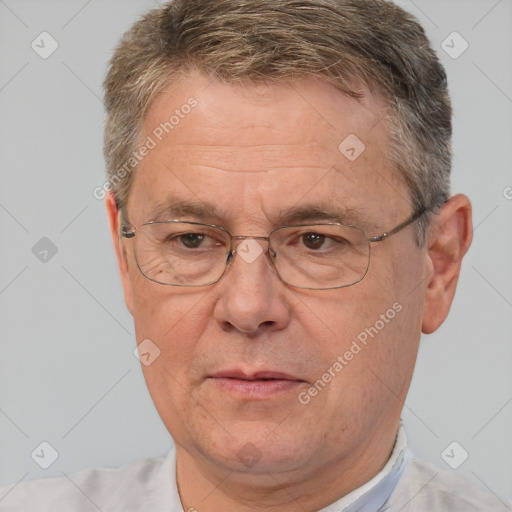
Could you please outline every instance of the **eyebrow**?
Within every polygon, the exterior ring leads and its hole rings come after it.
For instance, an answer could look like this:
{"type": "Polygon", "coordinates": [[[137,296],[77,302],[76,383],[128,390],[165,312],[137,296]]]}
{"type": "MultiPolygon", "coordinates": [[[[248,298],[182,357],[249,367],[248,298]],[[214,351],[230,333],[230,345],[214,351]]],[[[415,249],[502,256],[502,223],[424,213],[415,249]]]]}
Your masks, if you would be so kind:
{"type": "MultiPolygon", "coordinates": [[[[368,227],[374,224],[369,220],[369,212],[363,208],[358,208],[329,204],[310,203],[312,204],[298,205],[278,211],[275,221],[275,227],[302,223],[323,222],[333,222],[345,224],[352,224],[359,227],[368,227]]],[[[151,212],[149,221],[154,222],[191,217],[200,222],[223,224],[223,217],[216,206],[211,203],[184,200],[171,196],[165,204],[156,205],[151,212]]]]}
{"type": "Polygon", "coordinates": [[[172,218],[193,217],[204,221],[218,219],[220,218],[217,212],[217,208],[213,204],[206,202],[199,202],[182,200],[175,197],[169,197],[167,203],[158,205],[151,210],[150,219],[152,222],[169,220],[172,218]]]}
{"type": "Polygon", "coordinates": [[[319,221],[326,222],[335,222],[343,224],[352,224],[365,226],[369,224],[368,213],[364,208],[353,208],[342,206],[334,206],[331,204],[306,204],[308,205],[295,206],[281,212],[278,217],[278,224],[285,225],[307,222],[307,223],[319,221]]]}

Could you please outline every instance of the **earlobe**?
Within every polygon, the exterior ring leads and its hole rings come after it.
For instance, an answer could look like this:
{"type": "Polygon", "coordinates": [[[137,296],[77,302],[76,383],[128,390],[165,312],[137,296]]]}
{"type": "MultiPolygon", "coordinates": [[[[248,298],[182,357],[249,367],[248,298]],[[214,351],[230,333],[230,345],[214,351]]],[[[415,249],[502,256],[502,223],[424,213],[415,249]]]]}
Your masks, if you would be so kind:
{"type": "Polygon", "coordinates": [[[124,293],[125,302],[130,313],[133,314],[133,303],[132,288],[128,270],[128,261],[126,251],[123,245],[123,241],[120,235],[120,213],[118,209],[117,202],[114,193],[111,191],[107,193],[105,200],[105,204],[109,221],[111,235],[124,293]]]}
{"type": "Polygon", "coordinates": [[[425,293],[425,298],[422,331],[426,334],[434,332],[442,323],[448,314],[454,297],[463,258],[471,244],[472,236],[471,203],[466,196],[459,194],[449,199],[441,209],[440,213],[434,220],[429,232],[428,249],[426,268],[427,286],[425,293]]]}

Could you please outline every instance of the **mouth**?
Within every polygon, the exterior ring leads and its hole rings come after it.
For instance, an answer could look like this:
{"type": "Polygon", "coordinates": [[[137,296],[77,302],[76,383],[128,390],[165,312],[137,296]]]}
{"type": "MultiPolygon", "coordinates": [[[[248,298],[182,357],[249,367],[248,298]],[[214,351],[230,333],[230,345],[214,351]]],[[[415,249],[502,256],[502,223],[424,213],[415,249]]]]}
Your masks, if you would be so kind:
{"type": "Polygon", "coordinates": [[[300,385],[305,383],[305,381],[292,375],[280,372],[272,371],[268,371],[244,372],[238,369],[218,372],[209,377],[213,382],[217,386],[224,391],[252,398],[268,398],[274,395],[295,390],[300,385]]]}

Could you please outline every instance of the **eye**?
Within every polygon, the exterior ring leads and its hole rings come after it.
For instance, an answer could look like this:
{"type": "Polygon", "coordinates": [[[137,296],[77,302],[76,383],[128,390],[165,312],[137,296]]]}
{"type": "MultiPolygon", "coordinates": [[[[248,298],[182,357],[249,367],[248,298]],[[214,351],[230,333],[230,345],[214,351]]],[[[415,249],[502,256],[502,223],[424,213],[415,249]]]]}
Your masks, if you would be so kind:
{"type": "Polygon", "coordinates": [[[316,250],[321,249],[325,242],[327,237],[319,233],[310,232],[312,233],[306,233],[302,235],[302,241],[305,247],[309,249],[316,250]]]}
{"type": "Polygon", "coordinates": [[[314,251],[325,250],[336,248],[341,246],[346,242],[343,238],[337,237],[335,238],[326,234],[321,233],[317,232],[308,232],[301,235],[301,242],[306,248],[314,251]]]}
{"type": "Polygon", "coordinates": [[[193,232],[181,231],[181,232],[170,234],[165,238],[165,242],[168,248],[173,250],[194,251],[211,251],[216,250],[226,245],[226,241],[222,239],[222,234],[215,232],[193,232]]]}
{"type": "Polygon", "coordinates": [[[183,234],[179,236],[179,240],[181,244],[187,248],[192,249],[198,248],[202,246],[207,239],[207,235],[200,233],[186,233],[188,234],[183,234]]]}

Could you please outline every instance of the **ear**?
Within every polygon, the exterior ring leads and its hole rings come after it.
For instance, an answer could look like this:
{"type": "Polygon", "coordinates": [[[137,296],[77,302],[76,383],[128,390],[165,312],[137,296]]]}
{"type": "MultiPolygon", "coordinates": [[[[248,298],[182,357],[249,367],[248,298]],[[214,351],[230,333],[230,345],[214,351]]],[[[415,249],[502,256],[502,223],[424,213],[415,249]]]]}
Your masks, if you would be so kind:
{"type": "Polygon", "coordinates": [[[113,191],[108,191],[105,200],[105,204],[109,221],[111,235],[119,270],[124,293],[125,302],[129,311],[133,316],[133,299],[132,286],[128,270],[128,261],[126,249],[123,243],[123,239],[120,234],[121,230],[121,217],[113,191]]]}
{"type": "Polygon", "coordinates": [[[428,278],[425,299],[422,332],[426,334],[432,333],[442,324],[449,312],[454,296],[463,258],[471,244],[473,234],[471,208],[471,203],[466,196],[459,194],[449,199],[441,209],[439,215],[433,219],[433,223],[429,231],[428,244],[427,266],[428,278]]]}

